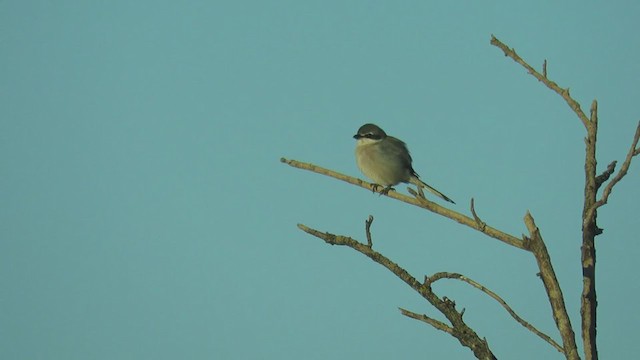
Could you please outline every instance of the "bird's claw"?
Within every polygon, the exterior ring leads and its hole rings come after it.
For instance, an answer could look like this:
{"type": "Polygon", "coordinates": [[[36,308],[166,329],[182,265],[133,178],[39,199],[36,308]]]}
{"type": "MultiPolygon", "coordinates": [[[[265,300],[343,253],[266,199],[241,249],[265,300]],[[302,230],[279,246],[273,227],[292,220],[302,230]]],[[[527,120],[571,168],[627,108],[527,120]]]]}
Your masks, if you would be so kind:
{"type": "Polygon", "coordinates": [[[396,191],[395,190],[391,185],[384,187],[382,185],[376,184],[372,184],[372,192],[379,192],[380,195],[387,195],[390,190],[396,191]],[[378,189],[382,187],[384,188],[381,190],[378,189]]]}

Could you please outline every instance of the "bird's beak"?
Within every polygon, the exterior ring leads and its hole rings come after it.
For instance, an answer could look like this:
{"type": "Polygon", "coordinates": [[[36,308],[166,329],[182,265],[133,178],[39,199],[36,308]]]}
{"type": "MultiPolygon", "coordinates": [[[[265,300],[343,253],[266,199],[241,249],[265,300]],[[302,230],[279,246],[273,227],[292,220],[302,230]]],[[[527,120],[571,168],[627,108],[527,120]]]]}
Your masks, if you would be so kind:
{"type": "Polygon", "coordinates": [[[357,134],[352,137],[355,139],[360,139],[362,136],[358,134],[357,134]]]}

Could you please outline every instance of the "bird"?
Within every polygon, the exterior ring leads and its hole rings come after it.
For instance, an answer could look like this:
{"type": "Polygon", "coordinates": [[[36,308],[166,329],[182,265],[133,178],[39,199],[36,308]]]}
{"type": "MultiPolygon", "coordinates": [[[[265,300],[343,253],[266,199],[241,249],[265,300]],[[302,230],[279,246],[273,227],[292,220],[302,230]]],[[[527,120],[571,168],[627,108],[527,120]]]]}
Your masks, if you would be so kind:
{"type": "Polygon", "coordinates": [[[385,131],[375,124],[368,123],[361,126],[353,137],[356,141],[355,155],[357,166],[365,176],[373,180],[376,185],[385,187],[381,193],[386,194],[395,185],[402,183],[409,183],[428,190],[445,201],[455,204],[455,202],[439,191],[422,181],[419,176],[412,167],[412,159],[406,144],[399,139],[392,136],[387,135],[385,131]]]}

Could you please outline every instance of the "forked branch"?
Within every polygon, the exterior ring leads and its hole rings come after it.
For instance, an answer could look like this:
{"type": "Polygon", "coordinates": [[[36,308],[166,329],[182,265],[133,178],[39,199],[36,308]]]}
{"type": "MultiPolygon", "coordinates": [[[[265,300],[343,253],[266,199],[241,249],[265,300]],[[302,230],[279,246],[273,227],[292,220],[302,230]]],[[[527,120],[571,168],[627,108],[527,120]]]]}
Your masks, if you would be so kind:
{"type": "Polygon", "coordinates": [[[605,187],[601,197],[593,206],[594,210],[603,205],[607,203],[609,195],[610,195],[613,188],[627,173],[630,166],[632,160],[634,156],[640,155],[640,147],[637,146],[640,140],[640,120],[637,126],[633,140],[624,162],[618,172],[610,182],[605,187]]]}
{"type": "Polygon", "coordinates": [[[547,77],[547,60],[544,61],[541,74],[528,64],[512,48],[511,49],[492,35],[491,44],[501,49],[507,57],[509,57],[522,66],[533,76],[563,98],[584,125],[587,132],[585,140],[585,176],[582,233],[581,259],[583,276],[583,288],[581,302],[582,335],[586,360],[594,360],[598,358],[596,339],[596,318],[597,296],[595,283],[596,277],[596,262],[595,237],[602,233],[596,222],[598,208],[606,204],[614,186],[626,175],[633,157],[639,154],[638,142],[640,137],[640,122],[638,125],[629,151],[623,164],[618,172],[614,177],[605,187],[600,199],[596,200],[598,189],[608,180],[615,170],[616,162],[612,162],[601,175],[596,176],[596,150],[598,123],[598,104],[596,100],[592,101],[589,118],[584,112],[577,101],[571,97],[568,88],[563,89],[547,77]]]}
{"type": "Polygon", "coordinates": [[[576,114],[580,119],[585,127],[588,128],[589,119],[581,108],[580,104],[571,97],[569,88],[563,89],[556,83],[547,78],[547,61],[545,60],[543,64],[543,75],[537,71],[526,62],[516,53],[515,49],[510,48],[492,35],[490,43],[503,51],[505,55],[511,58],[526,69],[529,73],[563,98],[569,106],[576,114]]]}
{"type": "Polygon", "coordinates": [[[402,311],[404,315],[421,320],[435,327],[452,335],[464,346],[469,348],[478,359],[495,359],[495,357],[489,348],[488,343],[477,335],[474,330],[467,325],[464,321],[462,312],[456,310],[454,301],[446,299],[442,299],[433,292],[430,285],[421,283],[404,269],[368,245],[355,240],[349,237],[341,236],[319,231],[308,227],[302,224],[298,224],[298,228],[314,236],[323,240],[328,244],[346,246],[351,248],[363,254],[371,259],[375,262],[385,267],[417,292],[447,318],[451,324],[450,326],[434,319],[429,318],[425,315],[421,316],[407,311],[402,311]]]}
{"type": "Polygon", "coordinates": [[[441,279],[453,279],[462,281],[470,285],[483,292],[495,300],[519,323],[524,327],[538,336],[548,343],[561,353],[564,353],[563,348],[549,336],[545,334],[523,319],[508,305],[506,301],[497,294],[479,283],[461,274],[444,272],[439,272],[425,279],[425,282],[431,284],[441,279]]]}

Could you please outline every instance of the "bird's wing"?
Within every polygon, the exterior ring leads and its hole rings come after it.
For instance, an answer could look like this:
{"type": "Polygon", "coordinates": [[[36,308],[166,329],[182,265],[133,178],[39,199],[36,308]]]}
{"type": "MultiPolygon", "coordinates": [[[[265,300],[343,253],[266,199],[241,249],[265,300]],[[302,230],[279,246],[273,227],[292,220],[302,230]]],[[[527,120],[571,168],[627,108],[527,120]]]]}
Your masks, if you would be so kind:
{"type": "Polygon", "coordinates": [[[396,138],[391,136],[387,136],[386,140],[392,143],[396,146],[389,147],[392,152],[392,155],[402,163],[402,165],[410,170],[412,174],[416,174],[412,167],[412,159],[409,150],[404,142],[396,138]]]}

